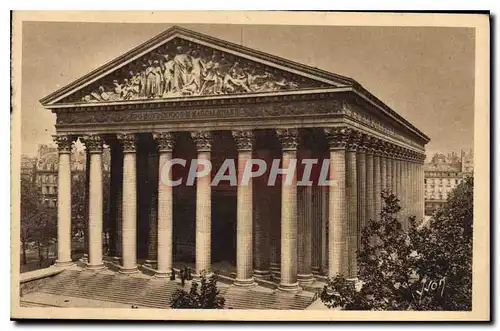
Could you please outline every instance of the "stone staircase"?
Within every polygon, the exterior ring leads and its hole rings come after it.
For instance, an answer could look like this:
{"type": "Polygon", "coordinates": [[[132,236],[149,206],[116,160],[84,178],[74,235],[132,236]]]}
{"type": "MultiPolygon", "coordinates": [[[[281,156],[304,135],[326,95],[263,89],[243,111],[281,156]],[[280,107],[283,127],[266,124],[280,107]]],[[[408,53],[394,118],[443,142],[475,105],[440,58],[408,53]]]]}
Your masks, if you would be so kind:
{"type": "Polygon", "coordinates": [[[38,289],[38,292],[81,298],[122,303],[140,307],[165,308],[170,308],[171,298],[175,290],[182,287],[177,283],[162,279],[144,278],[127,276],[127,275],[99,273],[83,270],[67,270],[56,276],[42,287],[38,289]]]}
{"type": "MultiPolygon", "coordinates": [[[[170,308],[171,298],[175,291],[181,288],[180,283],[166,279],[157,279],[138,274],[138,276],[122,275],[111,271],[95,272],[83,269],[68,269],[45,282],[36,292],[87,299],[119,303],[142,308],[148,307],[153,308],[170,308]]],[[[230,309],[304,309],[311,304],[314,298],[314,294],[304,291],[297,294],[284,293],[259,287],[253,288],[241,288],[233,286],[224,285],[219,287],[220,293],[225,299],[225,308],[230,309]]],[[[186,285],[184,289],[189,291],[190,286],[186,285]]]]}

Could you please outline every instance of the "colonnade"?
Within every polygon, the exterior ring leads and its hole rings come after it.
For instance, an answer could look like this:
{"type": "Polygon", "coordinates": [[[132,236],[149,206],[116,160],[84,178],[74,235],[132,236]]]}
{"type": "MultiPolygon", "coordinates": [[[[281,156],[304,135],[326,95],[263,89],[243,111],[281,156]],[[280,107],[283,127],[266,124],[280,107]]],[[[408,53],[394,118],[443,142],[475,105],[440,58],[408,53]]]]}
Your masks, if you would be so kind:
{"type": "MultiPolygon", "coordinates": [[[[360,232],[369,219],[378,219],[383,206],[380,193],[384,190],[394,193],[401,201],[403,226],[408,227],[407,216],[423,217],[424,207],[423,158],[422,153],[348,127],[321,128],[329,149],[329,186],[319,191],[317,187],[305,187],[298,195],[296,175],[281,187],[281,200],[279,290],[294,291],[301,285],[314,281],[314,275],[323,271],[329,278],[341,273],[351,279],[357,276],[356,252],[360,244],[360,232]]],[[[138,271],[136,252],[137,221],[137,135],[131,133],[115,134],[116,144],[110,147],[119,146],[121,152],[115,155],[123,171],[121,186],[111,189],[111,200],[120,205],[117,228],[122,235],[117,239],[121,252],[121,273],[134,273],[138,271]]],[[[254,244],[264,242],[260,235],[268,231],[269,226],[261,222],[255,224],[251,177],[248,184],[237,186],[237,253],[235,286],[253,286],[255,277],[264,277],[268,274],[254,258],[254,244]]],[[[90,158],[89,183],[89,248],[88,269],[103,269],[102,232],[103,213],[102,153],[104,138],[99,135],[81,136],[90,158]]],[[[54,139],[59,145],[58,236],[58,266],[71,264],[71,183],[70,156],[72,137],[60,135],[54,139]]],[[[156,277],[168,277],[172,268],[173,244],[173,186],[162,184],[161,173],[154,178],[158,183],[156,217],[156,235],[149,248],[156,251],[156,277]]],[[[196,251],[195,273],[211,272],[211,197],[210,175],[196,178],[196,251]]],[[[279,128],[275,133],[281,144],[281,169],[288,169],[298,156],[300,128],[279,128]]],[[[254,149],[254,130],[235,130],[231,132],[238,151],[237,162],[238,176],[252,157],[254,149]]],[[[152,136],[157,148],[159,169],[172,158],[175,136],[172,132],[153,132],[152,136]]],[[[211,131],[194,131],[189,133],[196,147],[198,159],[210,160],[212,139],[211,131]]],[[[265,255],[273,254],[268,246],[265,255]]],[[[262,252],[256,251],[257,261],[262,252]]],[[[270,263],[265,268],[274,269],[270,263]]]]}

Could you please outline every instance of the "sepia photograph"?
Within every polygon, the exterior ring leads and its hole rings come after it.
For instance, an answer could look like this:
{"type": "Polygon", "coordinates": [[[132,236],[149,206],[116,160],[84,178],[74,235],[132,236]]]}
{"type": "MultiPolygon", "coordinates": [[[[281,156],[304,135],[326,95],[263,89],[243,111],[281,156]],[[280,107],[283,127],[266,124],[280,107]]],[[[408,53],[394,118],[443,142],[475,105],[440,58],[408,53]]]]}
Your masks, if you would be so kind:
{"type": "Polygon", "coordinates": [[[12,12],[12,120],[11,319],[73,319],[313,321],[486,321],[490,320],[489,92],[489,15],[472,14],[430,14],[274,12],[33,12],[12,12]]]}

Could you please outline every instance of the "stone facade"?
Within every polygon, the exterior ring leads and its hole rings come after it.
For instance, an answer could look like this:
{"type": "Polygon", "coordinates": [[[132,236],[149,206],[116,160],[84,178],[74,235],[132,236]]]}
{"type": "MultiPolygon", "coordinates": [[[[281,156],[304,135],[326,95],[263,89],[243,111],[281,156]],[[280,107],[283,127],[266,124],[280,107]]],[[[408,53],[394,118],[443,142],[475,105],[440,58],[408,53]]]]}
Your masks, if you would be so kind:
{"type": "MultiPolygon", "coordinates": [[[[76,140],[83,141],[90,156],[89,186],[90,234],[88,267],[102,268],[102,244],[98,239],[102,221],[98,211],[102,203],[101,157],[103,141],[110,146],[112,156],[111,171],[112,212],[115,232],[111,250],[124,273],[136,273],[140,262],[154,269],[158,277],[168,276],[175,260],[194,260],[196,274],[211,272],[213,262],[222,259],[234,262],[236,269],[235,286],[253,286],[256,278],[279,279],[279,290],[296,291],[314,281],[315,275],[334,276],[341,273],[354,279],[357,272],[356,257],[361,229],[367,217],[376,218],[381,209],[380,190],[403,186],[406,194],[399,196],[408,215],[423,216],[423,171],[424,147],[429,138],[351,79],[302,65],[183,29],[175,27],[77,81],[41,100],[43,105],[57,115],[56,140],[59,145],[59,162],[68,163],[67,145],[76,140]],[[326,187],[314,181],[312,186],[299,186],[297,177],[288,175],[271,186],[265,183],[269,172],[245,185],[210,184],[210,180],[226,159],[236,160],[238,176],[250,159],[276,160],[284,171],[292,169],[300,158],[311,158],[330,164],[326,176],[331,182],[326,187]],[[168,72],[157,82],[162,88],[141,85],[138,75],[134,97],[108,90],[109,82],[122,82],[129,73],[130,65],[141,67],[141,61],[168,72]],[[194,68],[200,57],[183,53],[179,45],[196,49],[200,45],[203,54],[211,53],[221,64],[224,57],[230,68],[201,73],[194,68]],[[212,169],[189,185],[184,182],[178,186],[164,185],[165,181],[182,179],[192,159],[212,161],[212,169]],[[164,61],[155,64],[152,53],[168,55],[172,44],[180,55],[171,67],[164,61]],[[210,90],[197,86],[196,93],[183,93],[184,82],[210,81],[210,90]],[[165,172],[165,164],[174,159],[188,161],[186,166],[165,172]],[[251,86],[249,76],[259,72],[264,82],[251,86]],[[172,74],[176,83],[170,87],[167,74],[172,74]],[[116,93],[112,98],[103,98],[102,93],[116,93]],[[410,169],[415,170],[410,181],[410,169]]],[[[60,264],[69,263],[66,252],[71,248],[67,238],[69,193],[66,182],[65,190],[59,190],[60,264]]],[[[59,167],[60,181],[67,181],[67,169],[59,167]]]]}

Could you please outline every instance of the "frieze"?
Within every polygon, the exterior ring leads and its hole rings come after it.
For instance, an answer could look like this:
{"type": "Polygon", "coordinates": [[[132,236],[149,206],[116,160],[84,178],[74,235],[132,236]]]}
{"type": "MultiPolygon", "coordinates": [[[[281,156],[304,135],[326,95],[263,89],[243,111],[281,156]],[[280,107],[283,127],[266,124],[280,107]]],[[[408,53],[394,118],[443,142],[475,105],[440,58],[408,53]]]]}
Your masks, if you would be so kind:
{"type": "Polygon", "coordinates": [[[341,112],[341,103],[335,100],[328,102],[307,102],[263,104],[247,105],[236,107],[227,107],[173,110],[174,109],[152,110],[147,109],[143,111],[129,110],[93,111],[59,112],[57,115],[57,124],[102,123],[115,123],[130,122],[153,121],[178,121],[195,119],[226,118],[250,118],[305,115],[333,114],[341,112]]]}
{"type": "Polygon", "coordinates": [[[421,146],[410,139],[397,133],[394,129],[386,125],[381,122],[376,120],[371,116],[362,111],[356,106],[346,102],[343,102],[343,113],[360,122],[383,133],[395,138],[408,144],[415,147],[419,147],[421,146]]]}

